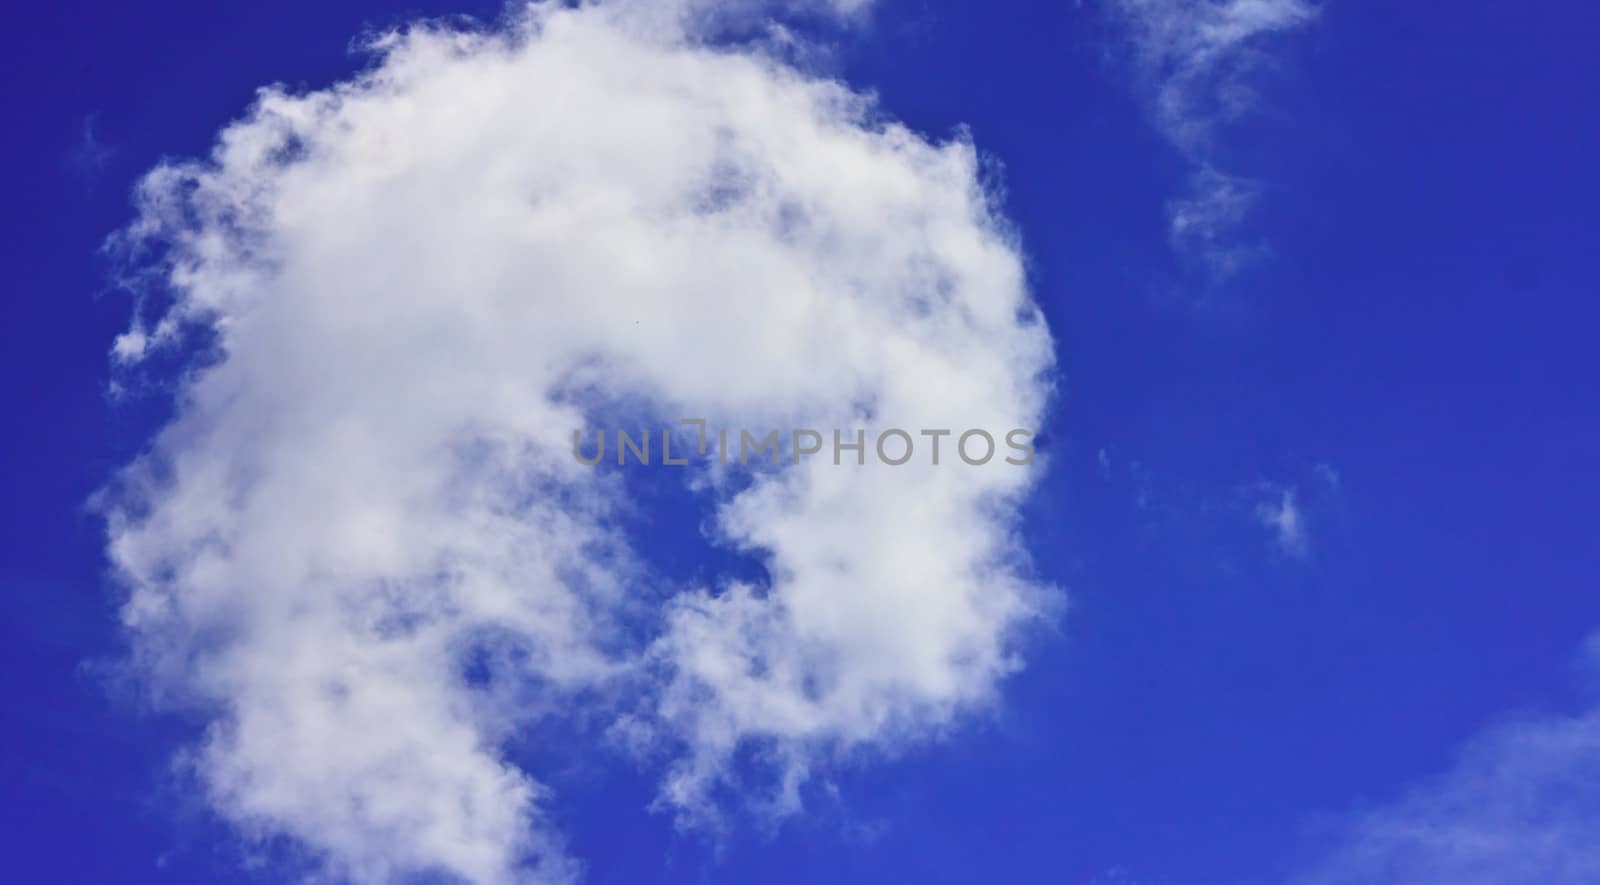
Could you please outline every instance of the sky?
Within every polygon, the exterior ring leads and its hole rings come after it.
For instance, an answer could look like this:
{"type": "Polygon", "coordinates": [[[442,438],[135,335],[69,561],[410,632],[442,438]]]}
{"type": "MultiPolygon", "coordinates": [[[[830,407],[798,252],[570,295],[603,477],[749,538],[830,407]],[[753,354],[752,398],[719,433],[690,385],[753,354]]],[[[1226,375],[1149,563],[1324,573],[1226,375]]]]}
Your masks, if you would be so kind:
{"type": "Polygon", "coordinates": [[[0,832],[17,882],[1062,882],[1095,885],[1600,882],[1600,405],[1596,326],[1600,17],[1580,3],[1375,6],[1338,0],[1113,0],[1005,5],[949,0],[611,0],[575,7],[456,3],[62,4],[6,12],[4,265],[0,461],[0,686],[0,832]],[[1032,429],[1033,463],[867,465],[584,467],[569,456],[573,429],[665,427],[695,416],[721,427],[1032,429]]]}

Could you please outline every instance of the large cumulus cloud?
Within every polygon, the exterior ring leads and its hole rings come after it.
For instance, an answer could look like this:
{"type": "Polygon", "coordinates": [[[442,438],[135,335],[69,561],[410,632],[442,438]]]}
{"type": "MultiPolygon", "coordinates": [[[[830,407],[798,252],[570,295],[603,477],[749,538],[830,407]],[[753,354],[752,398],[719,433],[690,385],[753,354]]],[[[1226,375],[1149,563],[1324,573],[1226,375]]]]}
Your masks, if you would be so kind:
{"type": "Polygon", "coordinates": [[[563,881],[580,873],[541,809],[542,785],[505,756],[506,738],[544,716],[579,716],[663,761],[662,803],[688,822],[713,819],[736,754],[755,746],[775,767],[777,808],[796,808],[800,783],[822,762],[854,747],[896,748],[992,701],[997,681],[1017,666],[1016,631],[1052,607],[1054,592],[1033,582],[1015,536],[1016,509],[1040,465],[835,466],[827,456],[749,475],[701,466],[678,468],[717,513],[708,540],[761,559],[767,579],[679,587],[666,605],[639,612],[652,573],[616,520],[626,477],[572,459],[570,431],[616,413],[735,427],[1035,428],[1046,402],[1053,343],[1029,298],[1020,252],[982,185],[977,153],[962,137],[935,143],[884,119],[868,98],[750,51],[701,44],[680,26],[614,6],[535,6],[497,29],[417,25],[377,40],[373,67],[352,81],[302,95],[268,88],[203,161],[168,163],[146,176],[125,244],[154,259],[159,286],[114,349],[121,373],[151,373],[151,355],[208,350],[182,381],[175,418],[105,495],[110,557],[129,593],[124,613],[140,670],[161,696],[205,710],[213,725],[186,759],[215,807],[247,833],[286,834],[318,854],[334,874],[369,883],[431,871],[480,882],[563,881]],[[495,679],[473,678],[469,661],[490,660],[495,679]]]}

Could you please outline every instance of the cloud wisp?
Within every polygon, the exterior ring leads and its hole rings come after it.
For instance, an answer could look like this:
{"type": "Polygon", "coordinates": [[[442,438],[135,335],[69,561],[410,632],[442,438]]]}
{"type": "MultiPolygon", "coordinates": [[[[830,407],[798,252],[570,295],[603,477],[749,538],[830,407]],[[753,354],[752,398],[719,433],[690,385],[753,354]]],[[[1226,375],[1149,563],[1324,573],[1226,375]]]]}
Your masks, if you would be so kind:
{"type": "Polygon", "coordinates": [[[1302,510],[1297,500],[1298,492],[1294,487],[1273,486],[1269,484],[1265,490],[1266,499],[1257,504],[1256,515],[1261,524],[1271,532],[1274,542],[1281,553],[1294,558],[1303,558],[1309,553],[1309,539],[1302,510]]]}
{"type": "Polygon", "coordinates": [[[1296,885],[1321,885],[1458,883],[1462,885],[1507,885],[1538,882],[1553,885],[1582,885],[1600,880],[1600,765],[1600,704],[1573,714],[1527,718],[1492,729],[1469,743],[1451,770],[1417,787],[1391,804],[1366,811],[1349,819],[1339,832],[1334,847],[1294,881],[1296,885]]]}
{"type": "Polygon", "coordinates": [[[1260,45],[1274,37],[1305,27],[1315,19],[1318,10],[1304,0],[1107,0],[1113,18],[1127,37],[1140,80],[1146,87],[1156,125],[1193,166],[1186,193],[1168,203],[1169,231],[1175,250],[1201,260],[1219,279],[1234,273],[1257,250],[1235,241],[1234,234],[1261,193],[1258,182],[1219,170],[1216,157],[1217,131],[1249,111],[1257,102],[1250,76],[1269,62],[1260,45]]]}
{"type": "Polygon", "coordinates": [[[299,95],[270,87],[203,160],[163,164],[140,184],[137,220],[122,238],[160,285],[113,351],[123,373],[153,372],[151,356],[206,352],[185,374],[174,420],[100,498],[137,668],[158,698],[205,712],[212,726],[184,760],[215,809],[248,835],[288,835],[335,875],[366,883],[436,872],[477,882],[568,882],[582,871],[544,811],[547,787],[503,750],[510,736],[551,716],[578,717],[662,763],[661,803],[687,824],[715,821],[742,752],[767,760],[770,808],[794,810],[812,770],[857,748],[899,749],[992,702],[998,681],[1018,667],[1016,632],[1052,610],[1056,592],[1033,581],[1015,530],[1017,508],[1043,464],[953,470],[916,464],[840,469],[823,460],[740,475],[698,466],[685,472],[715,508],[711,542],[761,560],[769,578],[681,587],[665,606],[641,612],[650,567],[618,524],[625,479],[575,462],[569,434],[599,414],[696,415],[727,426],[1036,427],[1047,402],[1054,344],[1029,296],[1019,248],[983,185],[976,149],[961,138],[937,144],[883,118],[870,99],[751,51],[705,46],[682,27],[619,5],[537,5],[497,29],[421,24],[376,39],[374,66],[349,82],[299,95]]]}

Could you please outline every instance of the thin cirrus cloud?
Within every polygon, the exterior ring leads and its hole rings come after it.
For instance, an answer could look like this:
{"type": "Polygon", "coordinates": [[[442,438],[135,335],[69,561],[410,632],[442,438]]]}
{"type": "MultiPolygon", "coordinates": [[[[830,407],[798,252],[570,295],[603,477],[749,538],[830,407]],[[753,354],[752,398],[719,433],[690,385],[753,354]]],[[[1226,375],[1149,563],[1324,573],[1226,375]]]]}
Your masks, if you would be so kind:
{"type": "Polygon", "coordinates": [[[1277,482],[1260,480],[1245,487],[1246,499],[1252,502],[1256,521],[1265,530],[1272,545],[1278,553],[1292,560],[1305,560],[1314,552],[1314,529],[1329,527],[1330,521],[1336,524],[1343,494],[1341,476],[1329,463],[1319,462],[1313,465],[1301,482],[1277,482]]]}
{"type": "Polygon", "coordinates": [[[1268,529],[1278,550],[1284,554],[1296,558],[1303,558],[1309,553],[1309,538],[1304,516],[1298,500],[1298,490],[1291,486],[1277,486],[1269,484],[1264,491],[1264,499],[1257,504],[1256,515],[1261,524],[1268,529]]]}
{"type": "Polygon", "coordinates": [[[715,823],[742,752],[769,759],[767,807],[792,812],[817,766],[858,748],[899,749],[993,702],[998,681],[1018,668],[1017,632],[1054,611],[1058,592],[1032,579],[1013,522],[1039,466],[837,468],[826,458],[743,477],[687,469],[716,512],[710,541],[763,560],[769,580],[686,587],[641,616],[651,566],[618,527],[623,479],[573,460],[570,432],[620,404],[737,427],[1036,427],[1047,403],[1054,343],[1030,298],[1017,242],[983,186],[975,147],[961,138],[935,143],[884,119],[869,98],[751,51],[707,47],[676,19],[623,4],[534,5],[496,29],[419,24],[374,40],[375,64],[358,78],[300,95],[269,87],[204,160],[163,164],[143,179],[123,246],[150,256],[168,305],[147,304],[113,350],[121,373],[153,372],[200,341],[209,355],[185,374],[175,418],[102,496],[110,558],[128,594],[123,613],[137,669],[158,699],[204,712],[211,726],[182,759],[213,808],[247,836],[287,836],[321,859],[330,874],[368,883],[436,872],[484,883],[570,881],[582,873],[546,812],[548,787],[503,751],[510,736],[555,715],[603,725],[612,742],[662,761],[660,803],[686,825],[715,823]]]}
{"type": "Polygon", "coordinates": [[[1237,241],[1236,232],[1261,193],[1258,181],[1219,169],[1216,154],[1217,131],[1249,111],[1256,102],[1249,76],[1268,62],[1262,44],[1272,38],[1306,26],[1316,18],[1317,8],[1303,0],[1108,0],[1110,12],[1131,48],[1138,74],[1147,91],[1156,125],[1192,166],[1186,192],[1168,203],[1169,235],[1175,250],[1198,259],[1218,278],[1229,276],[1247,262],[1257,249],[1237,241]]]}
{"type": "MultiPolygon", "coordinates": [[[[1470,742],[1452,768],[1389,804],[1351,816],[1336,830],[1332,846],[1312,866],[1293,879],[1294,885],[1432,885],[1512,885],[1517,882],[1580,885],[1600,881],[1600,841],[1594,837],[1600,822],[1600,703],[1573,714],[1526,718],[1491,729],[1470,742]]],[[[1591,669],[1600,673],[1600,642],[1591,639],[1588,655],[1591,669]]]]}

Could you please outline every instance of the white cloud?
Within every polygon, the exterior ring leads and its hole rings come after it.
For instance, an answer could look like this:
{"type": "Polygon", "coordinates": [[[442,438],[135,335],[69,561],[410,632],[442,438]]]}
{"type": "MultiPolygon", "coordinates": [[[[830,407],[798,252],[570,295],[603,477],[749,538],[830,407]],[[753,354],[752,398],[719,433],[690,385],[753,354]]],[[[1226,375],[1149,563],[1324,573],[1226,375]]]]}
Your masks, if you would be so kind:
{"type": "Polygon", "coordinates": [[[1132,45],[1138,71],[1149,91],[1153,114],[1160,129],[1195,167],[1188,194],[1168,205],[1171,235],[1178,250],[1201,257],[1216,274],[1225,276],[1237,268],[1250,250],[1228,243],[1226,237],[1242,221],[1260,188],[1254,181],[1217,171],[1213,159],[1216,128],[1246,113],[1256,101],[1247,75],[1266,64],[1260,45],[1267,38],[1303,27],[1315,18],[1318,10],[1304,0],[1107,0],[1132,45]]]}
{"type": "Polygon", "coordinates": [[[78,137],[75,145],[67,156],[73,170],[85,180],[91,180],[104,173],[115,152],[100,136],[97,115],[90,114],[82,118],[78,137]]]}
{"type": "Polygon", "coordinates": [[[1012,526],[1037,466],[836,468],[825,458],[732,486],[723,474],[693,471],[717,499],[717,541],[767,558],[773,584],[682,588],[642,642],[633,638],[641,583],[654,580],[616,529],[619,483],[573,461],[570,434],[603,406],[639,402],[668,420],[689,415],[727,426],[1035,427],[1044,409],[1053,343],[1029,298],[1020,253],[981,185],[975,148],[961,140],[936,145],[881,118],[869,99],[748,52],[710,48],[622,6],[537,7],[505,30],[465,32],[425,25],[381,39],[376,66],[356,80],[298,96],[269,88],[203,162],[165,164],[145,179],[129,241],[166,250],[160,270],[176,301],[119,338],[113,353],[127,372],[206,329],[219,355],[187,376],[174,421],[104,497],[110,556],[130,594],[122,615],[154,693],[207,712],[214,725],[187,759],[217,809],[248,833],[284,833],[321,855],[333,874],[368,883],[434,870],[480,882],[567,881],[580,869],[540,810],[545,788],[501,752],[508,735],[548,715],[617,721],[613,731],[670,755],[661,798],[686,821],[711,819],[733,755],[753,747],[775,761],[779,809],[793,808],[807,772],[855,746],[894,750],[992,701],[997,680],[1018,667],[1014,632],[1052,607],[1054,592],[1031,581],[1012,526]],[[467,678],[471,660],[487,661],[491,680],[467,678]]]}
{"type": "Polygon", "coordinates": [[[1342,484],[1341,476],[1335,468],[1325,462],[1319,462],[1313,466],[1313,471],[1317,479],[1330,491],[1338,492],[1342,484]]]}
{"type": "Polygon", "coordinates": [[[1269,529],[1279,550],[1287,555],[1298,558],[1306,556],[1309,551],[1309,539],[1302,510],[1297,501],[1297,492],[1296,488],[1268,485],[1265,489],[1266,500],[1258,502],[1256,514],[1262,525],[1269,529]]]}
{"type": "Polygon", "coordinates": [[[1224,174],[1206,165],[1192,175],[1189,193],[1182,198],[1171,201],[1168,206],[1171,242],[1179,251],[1200,256],[1218,276],[1227,276],[1239,268],[1251,256],[1252,248],[1233,242],[1232,235],[1259,197],[1259,185],[1250,180],[1224,174]]]}
{"type": "Polygon", "coordinates": [[[1385,885],[1523,885],[1586,885],[1600,880],[1600,745],[1600,706],[1574,715],[1525,719],[1492,730],[1471,742],[1450,772],[1419,786],[1393,804],[1353,816],[1340,831],[1334,848],[1294,881],[1300,885],[1380,884],[1385,885]]]}
{"type": "Polygon", "coordinates": [[[1154,90],[1154,109],[1160,126],[1180,148],[1199,153],[1212,138],[1215,126],[1247,111],[1254,97],[1243,75],[1264,63],[1256,44],[1267,37],[1304,26],[1316,16],[1315,8],[1302,0],[1111,0],[1112,8],[1129,33],[1140,68],[1154,90]]]}

